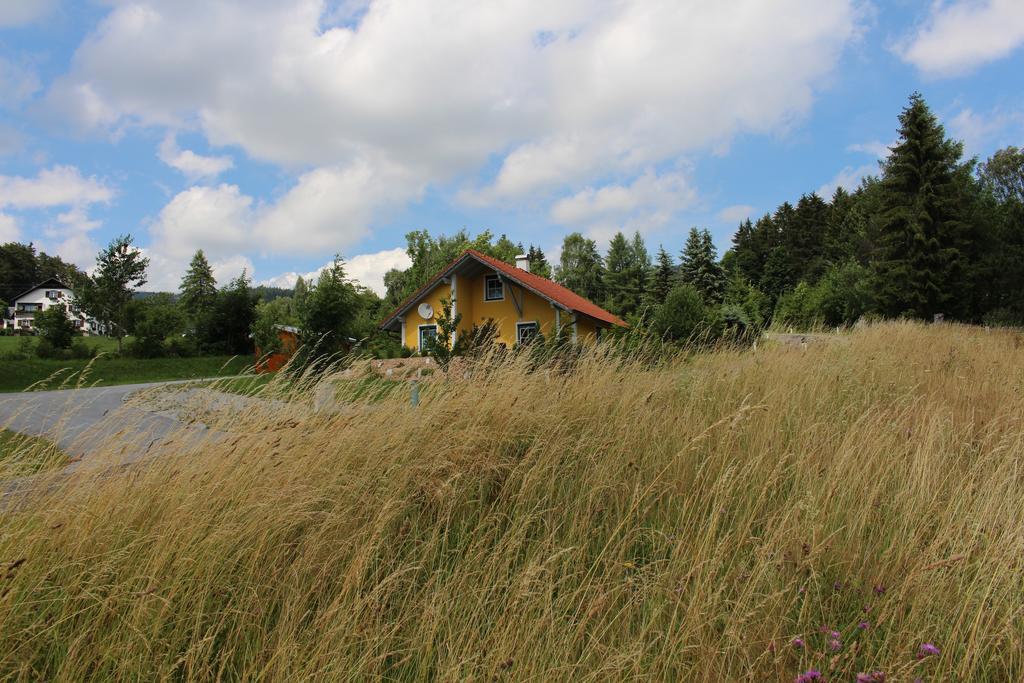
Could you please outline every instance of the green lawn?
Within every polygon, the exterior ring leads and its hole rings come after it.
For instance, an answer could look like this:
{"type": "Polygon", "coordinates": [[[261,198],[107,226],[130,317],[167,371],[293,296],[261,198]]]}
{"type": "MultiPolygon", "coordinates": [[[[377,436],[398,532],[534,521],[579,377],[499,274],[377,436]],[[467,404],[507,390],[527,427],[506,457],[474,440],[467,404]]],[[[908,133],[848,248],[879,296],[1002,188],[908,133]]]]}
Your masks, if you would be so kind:
{"type": "MultiPolygon", "coordinates": [[[[16,353],[22,350],[23,344],[27,344],[29,349],[34,351],[35,346],[38,341],[38,337],[32,336],[0,336],[0,358],[9,353],[16,353]]],[[[83,338],[88,347],[95,348],[101,352],[112,352],[117,350],[117,343],[116,339],[107,337],[92,336],[83,338]]],[[[130,337],[125,339],[126,343],[130,337]]]]}
{"type": "Polygon", "coordinates": [[[93,361],[83,360],[47,360],[35,358],[24,360],[7,360],[0,362],[0,392],[22,391],[35,384],[34,389],[66,388],[80,382],[84,385],[107,385],[139,383],[180,379],[189,379],[237,375],[245,372],[252,362],[252,357],[213,356],[209,357],[141,359],[99,357],[93,361]],[[86,366],[90,366],[83,378],[82,373],[86,366]]]}
{"type": "Polygon", "coordinates": [[[26,436],[7,430],[0,429],[0,481],[12,478],[34,474],[47,470],[61,468],[69,462],[67,456],[52,443],[44,439],[26,436]]]}

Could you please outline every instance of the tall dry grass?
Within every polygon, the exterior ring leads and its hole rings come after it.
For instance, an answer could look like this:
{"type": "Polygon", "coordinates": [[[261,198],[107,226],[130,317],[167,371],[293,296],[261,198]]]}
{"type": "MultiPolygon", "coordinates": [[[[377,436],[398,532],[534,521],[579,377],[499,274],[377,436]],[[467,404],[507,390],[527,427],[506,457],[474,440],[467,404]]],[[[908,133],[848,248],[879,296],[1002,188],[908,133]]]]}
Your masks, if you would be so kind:
{"type": "Polygon", "coordinates": [[[0,532],[0,636],[0,676],[19,679],[514,680],[789,680],[813,668],[826,680],[853,681],[859,672],[885,671],[888,681],[1021,680],[1024,676],[1024,348],[1019,334],[964,327],[887,324],[856,331],[838,343],[711,353],[654,366],[591,352],[571,375],[527,371],[524,359],[496,366],[470,380],[438,380],[413,409],[405,391],[337,413],[285,408],[287,420],[258,409],[234,417],[234,437],[209,440],[198,452],[163,458],[116,473],[85,470],[3,513],[0,532]],[[942,651],[918,659],[923,642],[942,651]]]}

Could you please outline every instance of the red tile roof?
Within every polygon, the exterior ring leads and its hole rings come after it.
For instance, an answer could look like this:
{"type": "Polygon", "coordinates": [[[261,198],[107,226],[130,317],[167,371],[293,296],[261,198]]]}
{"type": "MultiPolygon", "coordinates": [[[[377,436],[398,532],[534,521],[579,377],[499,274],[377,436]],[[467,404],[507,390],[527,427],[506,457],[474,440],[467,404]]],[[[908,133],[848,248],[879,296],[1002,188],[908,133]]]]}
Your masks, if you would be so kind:
{"type": "Polygon", "coordinates": [[[625,321],[595,304],[587,299],[548,279],[518,268],[505,262],[469,248],[404,301],[382,322],[381,327],[386,326],[407,307],[435,286],[437,282],[467,256],[471,256],[533,292],[570,310],[611,325],[628,326],[625,321]]]}

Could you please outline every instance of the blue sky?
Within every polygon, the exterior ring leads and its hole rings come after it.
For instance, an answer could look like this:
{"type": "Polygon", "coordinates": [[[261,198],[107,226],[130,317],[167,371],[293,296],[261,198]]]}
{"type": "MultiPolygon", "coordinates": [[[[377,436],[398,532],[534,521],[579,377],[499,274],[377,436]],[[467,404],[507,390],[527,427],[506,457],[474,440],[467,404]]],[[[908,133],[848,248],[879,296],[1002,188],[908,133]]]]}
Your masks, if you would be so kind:
{"type": "Polygon", "coordinates": [[[411,229],[493,231],[556,254],[563,235],[576,230],[605,242],[617,229],[642,231],[653,253],[659,243],[677,254],[691,225],[709,228],[724,250],[738,222],[810,191],[855,185],[896,137],[897,115],[911,92],[920,91],[969,154],[984,157],[1000,147],[1024,142],[1024,4],[1018,0],[950,0],[939,2],[828,0],[626,0],[522,1],[505,5],[475,0],[154,0],[140,1],[0,0],[0,241],[26,240],[86,267],[111,236],[130,232],[152,260],[150,289],[174,289],[193,250],[203,247],[223,280],[245,269],[259,282],[287,284],[342,254],[353,276],[380,290],[383,271],[404,264],[403,235],[411,229]]]}

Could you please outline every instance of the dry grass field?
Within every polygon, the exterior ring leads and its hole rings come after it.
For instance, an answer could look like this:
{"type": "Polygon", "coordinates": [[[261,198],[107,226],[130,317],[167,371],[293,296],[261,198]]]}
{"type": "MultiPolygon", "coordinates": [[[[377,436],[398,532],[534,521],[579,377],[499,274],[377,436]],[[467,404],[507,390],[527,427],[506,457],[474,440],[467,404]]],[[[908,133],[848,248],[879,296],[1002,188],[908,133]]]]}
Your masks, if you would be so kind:
{"type": "Polygon", "coordinates": [[[235,419],[232,438],[115,473],[86,468],[51,483],[37,498],[6,506],[0,518],[0,677],[23,680],[602,680],[789,681],[878,681],[1021,681],[1024,675],[1024,341],[1018,333],[948,325],[884,324],[856,330],[842,344],[774,345],[680,357],[654,365],[591,351],[571,374],[528,370],[525,358],[478,369],[473,379],[433,380],[415,409],[401,390],[337,414],[302,410],[275,422],[262,410],[235,419]]]}

